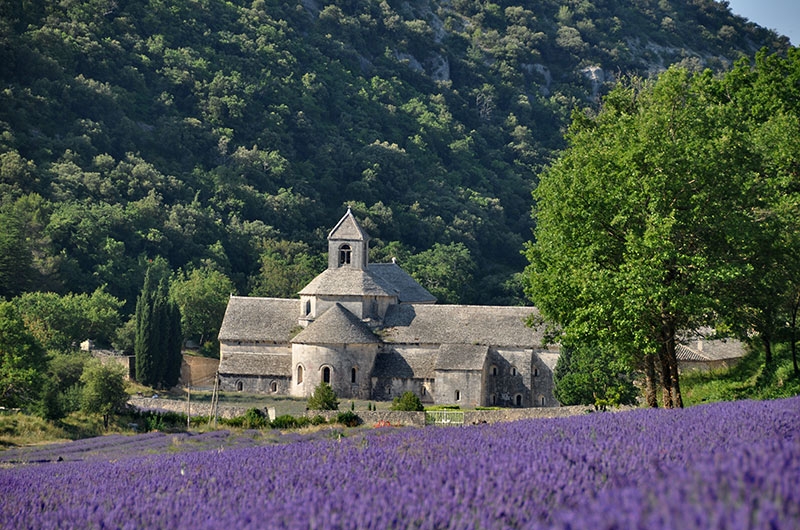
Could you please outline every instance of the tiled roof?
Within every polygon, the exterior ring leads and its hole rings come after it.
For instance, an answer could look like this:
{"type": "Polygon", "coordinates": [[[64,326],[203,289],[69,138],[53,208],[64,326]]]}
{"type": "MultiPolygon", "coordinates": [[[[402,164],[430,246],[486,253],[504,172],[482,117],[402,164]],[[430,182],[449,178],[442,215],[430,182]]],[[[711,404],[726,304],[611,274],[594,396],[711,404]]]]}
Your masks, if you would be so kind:
{"type": "Polygon", "coordinates": [[[326,269],[301,290],[299,294],[311,296],[379,296],[386,297],[397,296],[396,292],[388,286],[384,285],[382,281],[374,276],[368,271],[347,267],[332,269],[326,269]]]}
{"type": "Polygon", "coordinates": [[[387,379],[396,378],[409,379],[413,378],[420,379],[433,379],[435,376],[434,371],[438,355],[436,352],[426,351],[405,351],[401,354],[393,350],[379,353],[376,357],[374,367],[371,375],[380,379],[387,379]]]}
{"type": "Polygon", "coordinates": [[[291,330],[297,326],[300,313],[300,301],[296,299],[286,299],[232,296],[229,301],[219,334],[219,340],[264,341],[283,343],[289,342],[291,330]]]}
{"type": "Polygon", "coordinates": [[[483,369],[488,355],[488,347],[484,345],[458,344],[442,344],[439,349],[438,357],[435,366],[435,370],[479,371],[483,369]]]}
{"type": "Polygon", "coordinates": [[[349,207],[346,213],[331,231],[328,236],[328,240],[351,240],[366,241],[370,239],[369,237],[356,220],[349,207]]]}
{"type": "Polygon", "coordinates": [[[368,344],[381,342],[361,320],[341,305],[337,303],[329,309],[292,339],[291,343],[306,344],[368,344]]]}
{"type": "Polygon", "coordinates": [[[544,328],[543,324],[533,328],[526,326],[526,319],[538,311],[532,307],[468,306],[424,304],[390,306],[384,319],[383,337],[386,342],[417,344],[461,344],[484,345],[502,347],[514,347],[537,348],[542,346],[544,328]]]}
{"type": "Polygon", "coordinates": [[[710,340],[701,339],[685,344],[680,344],[676,346],[676,356],[679,361],[717,361],[740,358],[745,355],[745,349],[743,343],[737,340],[731,339],[720,339],[710,340]]]}
{"type": "Polygon", "coordinates": [[[220,374],[227,375],[250,375],[273,376],[281,376],[286,377],[291,376],[291,354],[243,353],[230,353],[223,356],[218,369],[220,374]]]}
{"type": "Polygon", "coordinates": [[[378,279],[380,283],[396,294],[400,303],[433,303],[437,299],[408,274],[396,263],[376,263],[370,264],[368,270],[372,275],[378,279]]]}

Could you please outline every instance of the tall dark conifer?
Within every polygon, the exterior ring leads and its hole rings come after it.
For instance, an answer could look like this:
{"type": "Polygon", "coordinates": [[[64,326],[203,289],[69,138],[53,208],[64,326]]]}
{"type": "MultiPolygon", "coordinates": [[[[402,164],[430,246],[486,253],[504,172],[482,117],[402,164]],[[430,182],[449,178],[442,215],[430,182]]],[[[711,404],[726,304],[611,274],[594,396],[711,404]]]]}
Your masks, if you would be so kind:
{"type": "Polygon", "coordinates": [[[180,376],[182,334],[180,326],[180,313],[176,305],[169,297],[169,284],[167,263],[162,259],[157,259],[147,271],[142,291],[137,302],[136,313],[136,335],[134,348],[136,359],[136,376],[139,383],[159,388],[168,388],[177,384],[180,376]]]}

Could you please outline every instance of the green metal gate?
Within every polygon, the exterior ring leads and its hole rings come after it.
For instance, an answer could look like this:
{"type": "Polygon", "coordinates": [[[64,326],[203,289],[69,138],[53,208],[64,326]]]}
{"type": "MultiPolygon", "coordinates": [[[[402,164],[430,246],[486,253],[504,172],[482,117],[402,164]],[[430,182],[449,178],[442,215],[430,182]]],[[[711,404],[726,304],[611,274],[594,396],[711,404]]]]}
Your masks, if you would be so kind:
{"type": "Polygon", "coordinates": [[[425,414],[426,425],[455,426],[464,424],[464,411],[456,410],[443,410],[439,411],[426,411],[425,414]]]}

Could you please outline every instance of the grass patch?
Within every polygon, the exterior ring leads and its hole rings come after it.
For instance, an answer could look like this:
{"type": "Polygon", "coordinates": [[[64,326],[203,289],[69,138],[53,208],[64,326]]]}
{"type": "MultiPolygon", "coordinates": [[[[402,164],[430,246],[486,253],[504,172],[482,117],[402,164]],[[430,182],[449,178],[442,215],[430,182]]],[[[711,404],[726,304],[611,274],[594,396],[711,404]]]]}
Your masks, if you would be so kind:
{"type": "Polygon", "coordinates": [[[800,378],[794,374],[788,345],[778,344],[773,347],[773,361],[770,367],[764,367],[764,350],[760,345],[754,348],[733,368],[708,371],[692,371],[681,374],[681,388],[684,405],[689,406],[708,402],[727,401],[742,399],[775,399],[800,395],[800,378]]]}
{"type": "Polygon", "coordinates": [[[72,439],[67,431],[52,423],[38,417],[19,413],[11,415],[0,415],[0,449],[19,446],[35,445],[36,444],[68,441],[72,439]]]}

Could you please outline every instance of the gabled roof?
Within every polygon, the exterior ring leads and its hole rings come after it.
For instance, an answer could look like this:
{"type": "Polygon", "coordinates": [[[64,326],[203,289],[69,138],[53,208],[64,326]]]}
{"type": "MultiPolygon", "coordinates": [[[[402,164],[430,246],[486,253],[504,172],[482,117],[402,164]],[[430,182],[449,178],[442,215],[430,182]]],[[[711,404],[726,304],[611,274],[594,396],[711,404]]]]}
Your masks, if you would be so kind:
{"type": "Polygon", "coordinates": [[[544,330],[543,324],[533,328],[526,326],[526,320],[530,315],[539,313],[534,307],[466,306],[424,304],[390,305],[384,318],[383,338],[387,342],[417,344],[465,344],[507,347],[539,348],[543,346],[544,330]]]}
{"type": "Polygon", "coordinates": [[[434,303],[437,299],[415,280],[398,265],[395,263],[375,263],[369,265],[368,271],[383,284],[396,293],[399,303],[434,303]]]}
{"type": "Polygon", "coordinates": [[[367,233],[364,231],[356,220],[349,207],[346,213],[331,231],[328,236],[328,240],[348,240],[367,241],[370,239],[367,233]]]}
{"type": "Polygon", "coordinates": [[[219,335],[219,340],[254,341],[269,341],[279,343],[288,343],[291,330],[297,326],[300,309],[300,301],[296,299],[287,299],[231,296],[224,316],[219,335]]]}
{"type": "Polygon", "coordinates": [[[291,377],[292,354],[245,353],[227,353],[221,361],[218,370],[220,374],[227,375],[251,375],[268,376],[291,377]]]}
{"type": "Polygon", "coordinates": [[[366,344],[379,343],[380,341],[361,320],[341,305],[337,303],[318,318],[309,324],[305,329],[292,339],[291,343],[306,344],[366,344]]]}
{"type": "Polygon", "coordinates": [[[441,344],[434,370],[481,371],[484,367],[489,351],[487,346],[483,345],[459,344],[441,344]]]}

